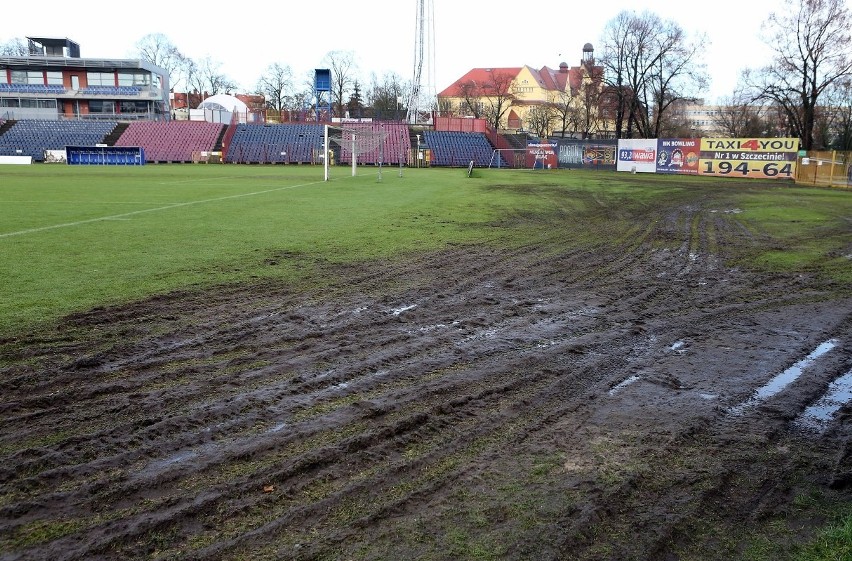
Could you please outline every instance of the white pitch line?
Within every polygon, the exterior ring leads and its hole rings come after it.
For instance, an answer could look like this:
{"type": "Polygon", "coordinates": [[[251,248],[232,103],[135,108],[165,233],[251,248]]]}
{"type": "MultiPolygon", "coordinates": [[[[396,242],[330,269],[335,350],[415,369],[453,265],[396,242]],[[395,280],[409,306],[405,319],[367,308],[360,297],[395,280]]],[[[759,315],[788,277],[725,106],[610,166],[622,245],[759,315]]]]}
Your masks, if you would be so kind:
{"type": "Polygon", "coordinates": [[[258,195],[324,183],[324,180],[315,182],[281,187],[248,193],[244,193],[196,201],[192,201],[172,204],[164,206],[125,213],[54,225],[11,232],[0,234],[0,238],[4,238],[75,226],[102,221],[121,219],[137,215],[188,206],[258,195]]]}

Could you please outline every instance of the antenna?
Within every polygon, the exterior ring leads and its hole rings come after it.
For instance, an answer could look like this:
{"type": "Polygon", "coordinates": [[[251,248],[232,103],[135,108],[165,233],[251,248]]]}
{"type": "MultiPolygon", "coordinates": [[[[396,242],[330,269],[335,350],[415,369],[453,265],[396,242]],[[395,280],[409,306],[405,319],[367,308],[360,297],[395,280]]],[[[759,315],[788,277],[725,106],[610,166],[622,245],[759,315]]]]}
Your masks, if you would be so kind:
{"type": "Polygon", "coordinates": [[[434,69],[434,6],[432,0],[417,0],[417,6],[415,32],[414,70],[412,81],[412,89],[408,107],[407,121],[412,124],[423,123],[431,123],[432,112],[437,109],[434,69]]]}

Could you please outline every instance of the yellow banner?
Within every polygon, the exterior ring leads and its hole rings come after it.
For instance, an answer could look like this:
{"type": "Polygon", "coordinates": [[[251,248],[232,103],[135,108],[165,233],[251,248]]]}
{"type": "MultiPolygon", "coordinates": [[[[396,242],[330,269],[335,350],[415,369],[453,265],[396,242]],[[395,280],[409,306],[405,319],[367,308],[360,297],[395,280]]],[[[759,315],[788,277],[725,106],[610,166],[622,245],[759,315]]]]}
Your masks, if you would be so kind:
{"type": "Polygon", "coordinates": [[[698,170],[699,175],[710,175],[736,177],[794,179],[796,171],[796,164],[799,140],[794,138],[753,138],[749,139],[723,138],[702,138],[698,170]]]}

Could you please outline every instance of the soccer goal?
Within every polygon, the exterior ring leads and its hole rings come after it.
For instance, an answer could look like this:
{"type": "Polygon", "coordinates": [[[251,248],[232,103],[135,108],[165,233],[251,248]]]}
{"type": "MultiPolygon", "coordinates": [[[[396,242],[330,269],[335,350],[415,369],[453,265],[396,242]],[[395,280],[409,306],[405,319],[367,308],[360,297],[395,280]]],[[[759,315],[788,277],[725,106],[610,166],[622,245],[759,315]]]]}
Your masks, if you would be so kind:
{"type": "MultiPolygon", "coordinates": [[[[356,177],[359,164],[368,164],[376,166],[378,173],[378,178],[381,182],[382,170],[386,157],[385,151],[388,132],[382,128],[366,126],[340,126],[326,125],[324,135],[324,150],[321,156],[324,161],[324,179],[328,182],[330,173],[330,166],[336,163],[351,163],[351,175],[356,177]]],[[[401,173],[401,158],[400,160],[400,175],[401,173]]]]}
{"type": "Polygon", "coordinates": [[[500,169],[516,169],[529,167],[528,161],[529,149],[493,149],[488,167],[500,169]]]}

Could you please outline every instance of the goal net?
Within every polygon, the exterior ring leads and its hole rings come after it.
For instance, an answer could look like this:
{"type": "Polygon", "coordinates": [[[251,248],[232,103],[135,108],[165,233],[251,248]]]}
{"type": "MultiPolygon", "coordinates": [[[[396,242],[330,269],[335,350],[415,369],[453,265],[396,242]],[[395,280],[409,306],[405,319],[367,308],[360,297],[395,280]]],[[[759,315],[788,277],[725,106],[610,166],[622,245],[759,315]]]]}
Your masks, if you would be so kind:
{"type": "Polygon", "coordinates": [[[493,149],[488,167],[496,169],[514,169],[530,167],[529,149],[493,149]]]}
{"type": "Polygon", "coordinates": [[[386,141],[389,131],[369,126],[348,126],[338,127],[326,124],[325,131],[325,154],[324,158],[325,174],[325,179],[328,180],[329,174],[329,166],[336,163],[343,164],[351,164],[351,176],[357,176],[357,165],[362,164],[379,166],[379,178],[381,178],[381,168],[386,160],[386,141]]]}

